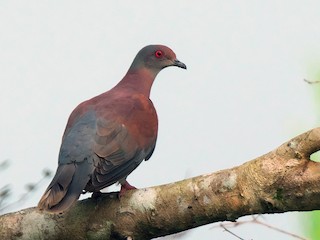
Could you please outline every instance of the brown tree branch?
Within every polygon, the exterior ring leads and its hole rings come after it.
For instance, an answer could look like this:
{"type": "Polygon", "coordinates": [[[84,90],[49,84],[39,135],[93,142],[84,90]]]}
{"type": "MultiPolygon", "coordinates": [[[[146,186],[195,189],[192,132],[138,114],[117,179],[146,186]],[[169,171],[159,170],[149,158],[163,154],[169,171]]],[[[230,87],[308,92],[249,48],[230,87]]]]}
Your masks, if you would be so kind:
{"type": "Polygon", "coordinates": [[[119,200],[115,194],[108,194],[97,199],[87,199],[79,202],[67,213],[60,215],[55,215],[39,212],[35,207],[4,215],[0,217],[0,239],[147,239],[170,234],[197,227],[205,224],[222,221],[234,221],[241,216],[261,213],[278,213],[290,211],[307,211],[320,209],[320,163],[310,161],[310,154],[320,150],[320,128],[316,128],[298,136],[287,142],[271,152],[237,167],[199,176],[170,184],[131,191],[119,200]]]}

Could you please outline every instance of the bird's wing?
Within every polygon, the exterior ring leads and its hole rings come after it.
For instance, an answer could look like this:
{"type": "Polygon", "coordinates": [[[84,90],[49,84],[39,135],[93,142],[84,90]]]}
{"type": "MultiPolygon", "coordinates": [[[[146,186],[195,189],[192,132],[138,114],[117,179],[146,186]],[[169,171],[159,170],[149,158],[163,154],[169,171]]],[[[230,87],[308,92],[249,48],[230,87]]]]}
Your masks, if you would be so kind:
{"type": "Polygon", "coordinates": [[[94,189],[99,190],[116,182],[126,177],[145,159],[152,153],[155,145],[155,141],[150,142],[147,146],[139,146],[139,141],[133,135],[129,130],[126,125],[122,124],[102,118],[97,120],[96,133],[94,138],[93,151],[99,158],[95,165],[95,169],[92,176],[92,185],[94,189]]]}

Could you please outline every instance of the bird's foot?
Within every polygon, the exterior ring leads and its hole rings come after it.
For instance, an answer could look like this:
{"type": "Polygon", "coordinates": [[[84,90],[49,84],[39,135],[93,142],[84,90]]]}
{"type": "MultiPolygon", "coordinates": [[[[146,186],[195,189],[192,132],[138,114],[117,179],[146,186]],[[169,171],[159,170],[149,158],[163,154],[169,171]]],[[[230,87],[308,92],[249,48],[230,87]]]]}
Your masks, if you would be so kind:
{"type": "Polygon", "coordinates": [[[131,185],[126,181],[123,183],[121,183],[121,188],[118,196],[119,198],[119,199],[124,195],[126,191],[131,190],[137,189],[137,188],[131,185]]]}
{"type": "Polygon", "coordinates": [[[91,196],[91,198],[96,199],[102,196],[102,193],[99,191],[95,192],[93,192],[91,196]]]}

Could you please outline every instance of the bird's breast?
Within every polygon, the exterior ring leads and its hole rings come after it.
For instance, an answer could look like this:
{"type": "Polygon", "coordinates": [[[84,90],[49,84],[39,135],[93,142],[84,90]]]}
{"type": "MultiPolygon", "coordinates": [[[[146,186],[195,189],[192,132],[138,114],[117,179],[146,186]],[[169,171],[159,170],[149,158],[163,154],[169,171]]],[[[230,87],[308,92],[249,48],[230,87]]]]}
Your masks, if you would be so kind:
{"type": "Polygon", "coordinates": [[[108,102],[101,101],[97,108],[97,113],[98,117],[102,117],[104,119],[111,119],[119,124],[124,125],[130,134],[135,140],[141,148],[149,147],[150,145],[154,145],[157,137],[158,127],[158,120],[156,111],[152,102],[149,98],[142,94],[129,92],[124,93],[117,93],[117,96],[112,97],[112,101],[106,101],[108,102]]]}
{"type": "Polygon", "coordinates": [[[155,141],[157,136],[158,126],[158,120],[156,111],[151,100],[141,95],[137,95],[132,98],[134,103],[131,108],[127,118],[126,118],[124,123],[134,135],[140,136],[142,142],[149,141],[155,141]]]}

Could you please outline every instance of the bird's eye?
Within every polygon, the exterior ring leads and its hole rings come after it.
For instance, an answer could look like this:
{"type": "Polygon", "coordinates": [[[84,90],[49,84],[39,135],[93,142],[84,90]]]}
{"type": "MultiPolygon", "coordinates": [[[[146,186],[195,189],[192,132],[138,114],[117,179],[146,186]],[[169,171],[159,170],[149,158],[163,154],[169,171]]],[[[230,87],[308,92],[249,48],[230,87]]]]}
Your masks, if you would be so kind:
{"type": "Polygon", "coordinates": [[[163,53],[161,50],[158,50],[155,52],[155,56],[158,58],[162,57],[163,53]]]}

